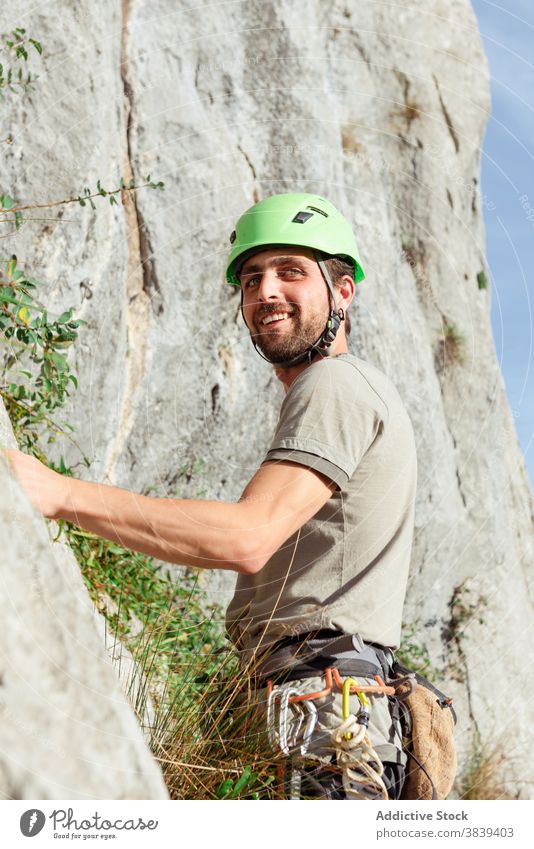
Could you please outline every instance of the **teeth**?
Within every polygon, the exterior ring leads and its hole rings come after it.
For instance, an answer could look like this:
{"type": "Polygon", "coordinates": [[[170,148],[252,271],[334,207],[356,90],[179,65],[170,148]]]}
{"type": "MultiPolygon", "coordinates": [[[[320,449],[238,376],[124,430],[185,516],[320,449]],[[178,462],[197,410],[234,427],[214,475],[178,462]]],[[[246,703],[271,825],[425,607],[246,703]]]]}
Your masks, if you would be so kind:
{"type": "Polygon", "coordinates": [[[280,313],[278,314],[273,314],[269,315],[263,319],[261,323],[264,326],[273,322],[280,320],[289,318],[291,314],[285,313],[280,313]]]}

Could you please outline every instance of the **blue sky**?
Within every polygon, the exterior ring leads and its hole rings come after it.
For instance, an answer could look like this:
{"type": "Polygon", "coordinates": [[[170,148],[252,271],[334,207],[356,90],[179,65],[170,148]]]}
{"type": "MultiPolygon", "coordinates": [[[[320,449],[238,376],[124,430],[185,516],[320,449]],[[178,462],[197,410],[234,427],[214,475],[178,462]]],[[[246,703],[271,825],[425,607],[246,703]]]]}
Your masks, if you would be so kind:
{"type": "Polygon", "coordinates": [[[534,263],[534,0],[506,0],[506,5],[484,0],[472,0],[490,66],[491,80],[492,114],[488,124],[483,146],[481,188],[488,201],[484,206],[487,252],[492,281],[492,323],[495,345],[522,449],[526,458],[531,484],[534,484],[534,294],[532,286],[534,263]]]}

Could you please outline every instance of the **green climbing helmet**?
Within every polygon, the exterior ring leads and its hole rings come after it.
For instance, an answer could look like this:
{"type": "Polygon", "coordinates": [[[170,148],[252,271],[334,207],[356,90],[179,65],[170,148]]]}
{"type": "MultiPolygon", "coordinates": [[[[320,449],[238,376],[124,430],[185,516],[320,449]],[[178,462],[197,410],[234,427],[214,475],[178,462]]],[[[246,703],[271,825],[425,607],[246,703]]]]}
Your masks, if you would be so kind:
{"type": "Polygon", "coordinates": [[[226,279],[232,285],[241,286],[236,272],[247,257],[262,248],[284,246],[307,247],[328,255],[343,258],[353,264],[355,283],[360,282],[365,276],[360,261],[359,253],[354,234],[348,221],[329,201],[317,195],[304,193],[285,193],[268,197],[248,209],[239,219],[230,237],[231,247],[227,262],[226,279]]]}

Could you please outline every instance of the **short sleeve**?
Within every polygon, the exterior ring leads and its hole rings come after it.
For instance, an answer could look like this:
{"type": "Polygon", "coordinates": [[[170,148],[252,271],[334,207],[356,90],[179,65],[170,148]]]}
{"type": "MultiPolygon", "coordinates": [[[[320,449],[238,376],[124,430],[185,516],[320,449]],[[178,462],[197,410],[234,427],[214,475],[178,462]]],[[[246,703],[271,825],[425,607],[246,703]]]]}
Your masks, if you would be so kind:
{"type": "Polygon", "coordinates": [[[349,361],[326,359],[311,366],[300,374],[290,388],[283,403],[277,428],[265,460],[286,460],[305,465],[327,476],[341,489],[353,475],[362,458],[374,441],[387,413],[384,403],[361,374],[349,361]]]}

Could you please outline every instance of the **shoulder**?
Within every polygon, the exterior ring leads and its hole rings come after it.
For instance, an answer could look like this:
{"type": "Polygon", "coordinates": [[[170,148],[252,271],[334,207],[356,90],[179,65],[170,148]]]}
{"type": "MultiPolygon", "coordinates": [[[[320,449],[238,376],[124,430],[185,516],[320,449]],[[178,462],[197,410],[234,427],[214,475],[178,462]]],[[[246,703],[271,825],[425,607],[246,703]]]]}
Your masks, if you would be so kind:
{"type": "Polygon", "coordinates": [[[298,399],[310,398],[317,393],[338,400],[343,400],[350,404],[372,408],[384,420],[388,418],[391,410],[403,404],[391,379],[376,367],[360,358],[350,354],[343,354],[335,357],[329,357],[312,364],[297,377],[286,396],[286,401],[290,404],[298,399]]]}

